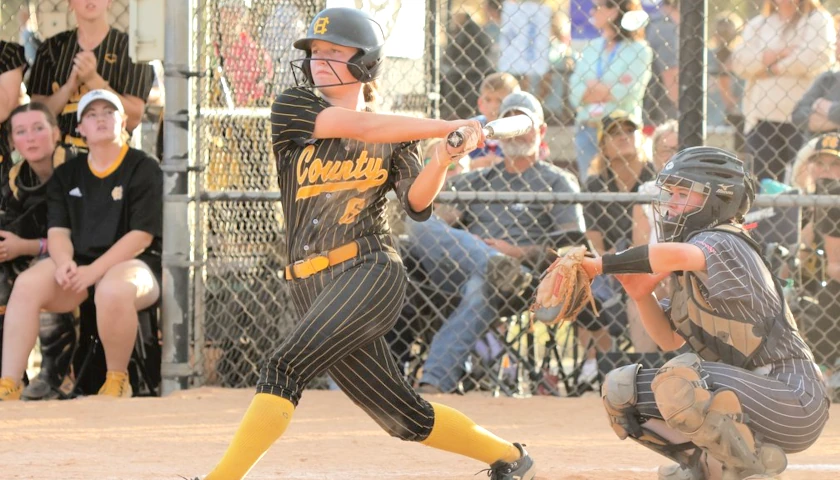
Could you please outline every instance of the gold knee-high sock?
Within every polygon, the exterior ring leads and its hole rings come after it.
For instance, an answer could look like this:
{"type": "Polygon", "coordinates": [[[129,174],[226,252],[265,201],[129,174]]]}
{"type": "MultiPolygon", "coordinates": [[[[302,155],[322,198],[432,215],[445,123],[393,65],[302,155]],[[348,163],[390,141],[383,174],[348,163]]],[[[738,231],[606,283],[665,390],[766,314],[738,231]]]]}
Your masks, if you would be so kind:
{"type": "Polygon", "coordinates": [[[424,445],[462,455],[478,460],[490,465],[499,460],[507,462],[513,462],[520,458],[520,452],[513,444],[498,437],[475,423],[465,415],[454,409],[441,404],[431,403],[434,411],[434,426],[429,436],[420,443],[424,445]]]}
{"type": "Polygon", "coordinates": [[[219,463],[205,480],[229,480],[242,479],[280,436],[284,433],[291,419],[294,409],[293,404],[287,399],[271,394],[260,393],[255,395],[230,445],[219,463]]]}

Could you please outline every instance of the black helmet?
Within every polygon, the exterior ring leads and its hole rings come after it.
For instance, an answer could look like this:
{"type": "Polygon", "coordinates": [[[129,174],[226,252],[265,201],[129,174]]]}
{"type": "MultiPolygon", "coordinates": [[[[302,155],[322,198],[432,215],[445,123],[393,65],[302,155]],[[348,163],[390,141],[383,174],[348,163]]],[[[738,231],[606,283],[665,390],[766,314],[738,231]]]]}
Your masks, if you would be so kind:
{"type": "MultiPolygon", "coordinates": [[[[309,61],[311,57],[311,41],[316,40],[321,40],[340,45],[359,49],[358,53],[349,59],[346,63],[351,74],[361,83],[365,83],[375,80],[381,73],[381,68],[384,58],[384,34],[381,26],[367,12],[353,8],[337,7],[323,10],[316,15],[307,30],[305,37],[294,42],[293,46],[298,49],[306,51],[306,58],[292,61],[292,67],[303,71],[305,81],[311,84],[312,79],[309,61]]],[[[340,63],[346,62],[330,61],[340,63]]]]}
{"type": "Polygon", "coordinates": [[[663,167],[656,180],[656,185],[661,188],[660,199],[653,204],[657,217],[657,237],[660,242],[684,242],[693,233],[734,219],[741,221],[743,216],[749,209],[755,196],[755,186],[752,179],[745,172],[743,162],[733,154],[720,148],[700,146],[688,148],[679,152],[663,167]],[[682,187],[703,194],[703,201],[689,205],[687,200],[681,212],[671,216],[668,205],[673,206],[671,199],[671,187],[682,187]]]}

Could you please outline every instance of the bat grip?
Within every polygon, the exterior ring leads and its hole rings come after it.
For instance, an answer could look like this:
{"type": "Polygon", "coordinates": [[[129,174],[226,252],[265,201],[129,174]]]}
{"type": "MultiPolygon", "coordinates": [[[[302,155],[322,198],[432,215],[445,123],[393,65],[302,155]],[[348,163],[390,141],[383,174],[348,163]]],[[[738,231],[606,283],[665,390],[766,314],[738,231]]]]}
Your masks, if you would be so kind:
{"type": "MultiPolygon", "coordinates": [[[[446,140],[448,145],[453,148],[457,148],[461,146],[465,140],[465,134],[463,133],[467,127],[459,127],[458,129],[452,132],[447,136],[446,140]]],[[[483,132],[485,136],[492,136],[493,132],[492,128],[482,128],[483,132]]]]}

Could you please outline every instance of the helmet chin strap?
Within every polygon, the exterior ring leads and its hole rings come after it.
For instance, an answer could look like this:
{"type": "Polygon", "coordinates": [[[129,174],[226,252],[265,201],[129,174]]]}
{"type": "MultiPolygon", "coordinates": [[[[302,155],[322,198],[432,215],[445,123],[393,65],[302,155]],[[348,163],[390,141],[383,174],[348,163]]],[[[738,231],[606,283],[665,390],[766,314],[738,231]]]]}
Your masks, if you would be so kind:
{"type": "Polygon", "coordinates": [[[338,80],[337,83],[322,85],[316,85],[311,70],[311,65],[305,67],[306,63],[313,60],[309,55],[305,58],[290,61],[289,63],[292,68],[292,72],[297,86],[304,86],[314,88],[324,88],[328,87],[352,85],[361,83],[365,83],[357,78],[353,81],[345,82],[341,80],[332,63],[339,63],[347,65],[352,76],[356,77],[351,69],[356,68],[362,76],[367,74],[359,64],[338,60],[316,59],[314,60],[325,62],[338,80]],[[299,73],[303,78],[299,80],[298,75],[299,73]]]}

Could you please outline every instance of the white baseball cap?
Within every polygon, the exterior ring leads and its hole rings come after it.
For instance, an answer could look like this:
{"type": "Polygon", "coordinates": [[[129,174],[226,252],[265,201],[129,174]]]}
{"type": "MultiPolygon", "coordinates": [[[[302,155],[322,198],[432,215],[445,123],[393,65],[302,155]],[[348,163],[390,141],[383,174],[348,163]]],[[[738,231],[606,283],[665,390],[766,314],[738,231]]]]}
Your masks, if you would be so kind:
{"type": "Polygon", "coordinates": [[[77,109],[77,120],[81,121],[84,112],[88,106],[95,101],[102,100],[111,104],[116,108],[119,113],[124,115],[125,113],[123,106],[118,96],[114,93],[108,90],[102,89],[97,89],[89,92],[84,95],[79,102],[77,109]]]}

